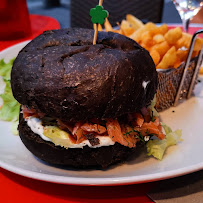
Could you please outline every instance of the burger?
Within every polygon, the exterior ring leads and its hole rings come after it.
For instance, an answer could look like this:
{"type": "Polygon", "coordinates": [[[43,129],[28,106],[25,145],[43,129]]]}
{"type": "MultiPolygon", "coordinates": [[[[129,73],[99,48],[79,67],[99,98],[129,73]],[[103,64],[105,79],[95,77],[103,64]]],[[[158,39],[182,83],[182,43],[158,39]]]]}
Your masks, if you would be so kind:
{"type": "Polygon", "coordinates": [[[40,159],[51,164],[65,165],[79,168],[100,167],[104,168],[113,164],[127,160],[131,156],[136,153],[136,146],[140,143],[146,143],[153,135],[160,139],[164,139],[165,135],[162,131],[159,119],[149,107],[154,97],[157,87],[157,74],[154,63],[148,52],[134,41],[126,37],[116,33],[110,32],[98,32],[97,45],[92,45],[93,34],[93,30],[78,28],[64,29],[47,31],[42,34],[33,40],[24,48],[20,52],[14,62],[11,74],[11,85],[14,97],[21,105],[21,109],[18,129],[21,140],[30,152],[40,159]]]}

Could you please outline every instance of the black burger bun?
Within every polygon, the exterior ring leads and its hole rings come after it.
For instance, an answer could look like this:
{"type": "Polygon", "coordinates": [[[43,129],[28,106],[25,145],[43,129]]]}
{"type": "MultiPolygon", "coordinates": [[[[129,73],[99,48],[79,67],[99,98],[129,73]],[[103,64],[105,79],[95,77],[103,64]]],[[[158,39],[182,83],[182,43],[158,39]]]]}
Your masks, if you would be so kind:
{"type": "Polygon", "coordinates": [[[11,84],[14,96],[21,104],[38,110],[52,117],[70,121],[86,120],[93,118],[115,118],[130,112],[135,112],[148,105],[153,98],[157,87],[157,74],[154,63],[148,52],[134,41],[124,36],[111,32],[98,32],[97,45],[92,45],[93,35],[93,30],[77,28],[66,29],[47,31],[42,34],[29,43],[26,47],[21,50],[14,63],[11,75],[11,84]],[[146,88],[143,87],[143,81],[148,82],[146,88]]]}
{"type": "Polygon", "coordinates": [[[80,148],[72,148],[66,149],[60,146],[56,146],[52,143],[44,140],[38,135],[33,132],[27,124],[21,113],[20,115],[20,120],[18,130],[19,128],[19,134],[22,141],[29,151],[33,153],[35,156],[44,161],[51,164],[56,164],[66,166],[64,165],[71,166],[77,168],[92,168],[90,167],[99,168],[105,168],[110,165],[114,164],[118,162],[126,161],[127,159],[133,155],[136,150],[135,148],[129,148],[119,144],[120,143],[115,143],[115,145],[99,147],[97,148],[91,148],[87,146],[80,148]]]}

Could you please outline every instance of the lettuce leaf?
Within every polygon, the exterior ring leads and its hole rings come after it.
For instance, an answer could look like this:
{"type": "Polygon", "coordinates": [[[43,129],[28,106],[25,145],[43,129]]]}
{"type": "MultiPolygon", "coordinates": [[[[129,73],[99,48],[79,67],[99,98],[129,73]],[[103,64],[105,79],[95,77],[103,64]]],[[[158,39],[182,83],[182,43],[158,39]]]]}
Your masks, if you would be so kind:
{"type": "Polygon", "coordinates": [[[12,59],[7,63],[5,63],[4,59],[0,60],[0,74],[3,78],[4,80],[9,81],[10,81],[10,76],[13,63],[15,59],[14,57],[13,59],[12,59]]]}
{"type": "Polygon", "coordinates": [[[156,139],[148,141],[148,143],[146,144],[149,157],[151,155],[160,160],[162,160],[164,154],[166,150],[169,146],[175,145],[179,142],[182,141],[181,136],[182,136],[182,132],[181,130],[177,130],[173,132],[170,127],[163,123],[162,122],[162,127],[163,127],[166,134],[166,135],[165,139],[161,140],[156,139]]]}
{"type": "Polygon", "coordinates": [[[0,95],[3,94],[6,86],[6,82],[5,84],[4,80],[2,76],[0,76],[0,95]]]}
{"type": "Polygon", "coordinates": [[[20,108],[20,104],[17,102],[13,96],[10,83],[10,76],[12,67],[14,60],[15,59],[11,59],[7,64],[3,59],[1,60],[0,61],[0,99],[2,103],[0,105],[0,118],[1,120],[10,121],[14,121],[14,123],[12,125],[12,131],[15,135],[17,132],[17,126],[19,115],[20,108]]]}
{"type": "Polygon", "coordinates": [[[0,118],[1,120],[10,121],[17,121],[19,116],[20,106],[20,104],[14,99],[10,85],[10,82],[7,81],[6,84],[6,86],[3,94],[0,95],[3,101],[3,105],[1,109],[0,110],[0,118]]]}

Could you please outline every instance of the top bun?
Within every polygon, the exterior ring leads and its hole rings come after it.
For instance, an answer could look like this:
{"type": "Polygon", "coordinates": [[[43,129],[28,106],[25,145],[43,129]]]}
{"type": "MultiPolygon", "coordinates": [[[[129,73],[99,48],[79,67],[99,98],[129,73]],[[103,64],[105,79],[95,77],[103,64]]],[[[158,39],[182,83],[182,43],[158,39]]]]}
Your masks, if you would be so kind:
{"type": "Polygon", "coordinates": [[[14,97],[22,104],[40,111],[52,117],[67,121],[74,121],[85,120],[93,118],[115,118],[127,113],[134,112],[149,104],[153,98],[157,87],[157,74],[154,63],[148,52],[134,41],[122,35],[111,32],[98,32],[97,45],[92,45],[93,35],[93,30],[87,29],[70,28],[70,29],[53,30],[45,32],[36,38],[20,51],[14,63],[11,75],[11,85],[14,97]]]}

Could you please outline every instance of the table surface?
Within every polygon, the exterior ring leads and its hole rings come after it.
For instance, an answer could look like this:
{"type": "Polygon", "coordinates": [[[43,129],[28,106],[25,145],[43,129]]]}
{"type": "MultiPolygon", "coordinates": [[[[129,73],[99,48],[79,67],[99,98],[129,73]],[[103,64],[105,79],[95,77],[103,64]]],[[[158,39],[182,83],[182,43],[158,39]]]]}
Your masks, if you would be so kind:
{"type": "MultiPolygon", "coordinates": [[[[44,201],[52,203],[53,202],[60,202],[58,203],[67,202],[98,202],[109,201],[118,203],[126,201],[131,202],[137,202],[141,203],[143,202],[150,203],[154,201],[150,200],[146,194],[148,192],[156,186],[160,182],[140,184],[136,185],[107,187],[79,186],[62,185],[58,184],[51,183],[30,179],[10,172],[0,168],[0,186],[1,202],[26,202],[33,203],[38,201],[40,202],[44,201]]],[[[15,43],[17,42],[0,42],[0,51],[15,43]]],[[[63,28],[69,26],[68,21],[65,23],[59,21],[63,28]]],[[[55,21],[55,23],[56,29],[58,25],[55,21]]],[[[34,11],[30,13],[35,13],[34,11]]]]}
{"type": "Polygon", "coordinates": [[[147,202],[149,203],[154,202],[148,198],[146,194],[156,183],[141,184],[137,185],[121,186],[108,187],[78,186],[63,185],[51,183],[44,182],[31,179],[14,174],[3,169],[0,169],[0,186],[1,202],[23,202],[36,203],[37,201],[41,202],[45,200],[50,203],[55,202],[61,203],[66,202],[101,202],[111,200],[112,203],[115,202],[117,203],[126,201],[131,202],[140,202],[138,203],[147,202]],[[23,196],[23,201],[21,200],[23,196]]]}

